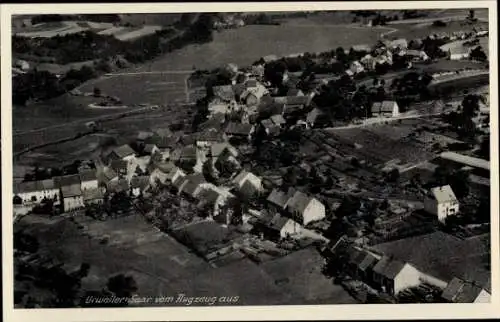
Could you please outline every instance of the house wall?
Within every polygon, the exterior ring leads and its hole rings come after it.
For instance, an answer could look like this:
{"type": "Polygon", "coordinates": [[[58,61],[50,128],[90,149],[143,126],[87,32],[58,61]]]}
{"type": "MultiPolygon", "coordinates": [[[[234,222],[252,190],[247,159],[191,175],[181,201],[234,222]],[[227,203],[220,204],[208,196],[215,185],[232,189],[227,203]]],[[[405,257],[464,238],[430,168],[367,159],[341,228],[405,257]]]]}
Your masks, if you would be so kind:
{"type": "Polygon", "coordinates": [[[81,188],[82,190],[93,189],[97,189],[98,187],[98,182],[96,178],[95,180],[83,181],[81,183],[81,188]]]}
{"type": "Polygon", "coordinates": [[[423,283],[427,283],[428,284],[433,285],[442,289],[445,289],[447,286],[448,284],[449,283],[433,276],[420,272],[420,279],[423,283]]]}
{"type": "Polygon", "coordinates": [[[64,198],[64,205],[63,203],[64,208],[64,212],[66,212],[84,207],[83,199],[82,196],[75,196],[77,197],[72,197],[64,198]]]}
{"type": "Polygon", "coordinates": [[[313,198],[309,203],[304,212],[302,216],[303,218],[303,225],[307,225],[309,223],[313,221],[317,221],[323,219],[325,216],[325,206],[320,202],[317,199],[313,198]]]}
{"type": "Polygon", "coordinates": [[[280,237],[282,238],[286,238],[287,236],[291,236],[298,233],[301,229],[302,227],[296,222],[290,219],[289,219],[280,231],[280,237]]]}
{"type": "Polygon", "coordinates": [[[40,203],[42,199],[47,198],[47,199],[51,199],[58,198],[59,193],[58,189],[51,189],[47,190],[43,190],[30,192],[21,193],[17,194],[22,200],[23,204],[38,203],[40,203]],[[35,199],[37,200],[32,200],[33,197],[37,198],[35,199]]]}
{"type": "Polygon", "coordinates": [[[408,288],[412,287],[417,286],[421,283],[420,276],[420,272],[415,268],[409,264],[405,264],[405,265],[398,275],[394,279],[393,294],[396,295],[401,291],[408,288]]]}
{"type": "Polygon", "coordinates": [[[134,155],[130,155],[125,157],[124,156],[123,160],[128,161],[132,161],[135,157],[134,155]]]}
{"type": "Polygon", "coordinates": [[[393,107],[393,109],[392,116],[395,117],[399,116],[399,107],[397,103],[395,103],[393,107]]]}
{"type": "Polygon", "coordinates": [[[426,197],[424,201],[424,210],[429,213],[437,216],[438,214],[438,207],[437,202],[435,199],[426,197]]]}
{"type": "Polygon", "coordinates": [[[444,222],[448,216],[452,216],[458,213],[459,207],[459,206],[458,202],[445,202],[447,203],[442,203],[438,205],[437,210],[438,208],[438,215],[437,213],[438,219],[439,221],[444,222]]]}
{"type": "Polygon", "coordinates": [[[491,296],[488,292],[483,289],[478,296],[474,301],[474,303],[490,303],[491,301],[491,296]]]}
{"type": "Polygon", "coordinates": [[[141,193],[141,192],[140,188],[136,187],[137,188],[132,188],[132,195],[136,197],[140,195],[141,193]]]}

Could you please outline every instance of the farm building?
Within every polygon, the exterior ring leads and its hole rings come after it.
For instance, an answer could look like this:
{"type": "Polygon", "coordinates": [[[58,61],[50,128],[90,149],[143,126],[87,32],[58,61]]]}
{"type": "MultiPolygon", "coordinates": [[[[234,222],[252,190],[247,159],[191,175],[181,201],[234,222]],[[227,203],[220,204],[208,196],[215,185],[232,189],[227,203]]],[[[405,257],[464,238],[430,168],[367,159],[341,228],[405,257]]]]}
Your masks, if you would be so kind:
{"type": "Polygon", "coordinates": [[[373,268],[373,274],[374,282],[380,286],[383,291],[391,295],[395,295],[404,290],[411,287],[417,286],[421,283],[420,278],[420,274],[418,270],[410,264],[385,256],[384,255],[373,268]]]}
{"type": "Polygon", "coordinates": [[[437,187],[431,189],[429,193],[426,197],[424,201],[424,209],[428,212],[432,214],[437,216],[438,220],[444,223],[448,216],[453,216],[457,214],[459,210],[459,203],[452,189],[449,185],[437,187]]]}
{"type": "Polygon", "coordinates": [[[260,229],[263,234],[272,240],[277,240],[292,237],[301,231],[302,226],[293,220],[278,213],[266,213],[260,218],[256,219],[256,226],[260,229]]]}
{"type": "Polygon", "coordinates": [[[96,172],[95,170],[87,169],[88,170],[83,170],[79,173],[81,185],[81,189],[84,191],[88,189],[97,189],[98,187],[98,182],[96,172]]]}
{"type": "Polygon", "coordinates": [[[233,122],[230,122],[227,126],[225,130],[226,135],[230,138],[232,137],[246,140],[251,141],[253,135],[255,131],[255,126],[250,124],[245,124],[233,122]]]}
{"type": "Polygon", "coordinates": [[[238,191],[248,197],[249,197],[261,194],[263,190],[262,181],[259,177],[250,172],[244,170],[236,176],[232,181],[238,191]],[[242,188],[246,187],[246,189],[242,188]]]}
{"type": "Polygon", "coordinates": [[[112,150],[108,155],[108,160],[123,160],[127,161],[132,160],[135,156],[135,151],[127,144],[120,146],[113,149],[112,150]]]}
{"type": "Polygon", "coordinates": [[[81,187],[80,183],[73,183],[75,184],[65,185],[61,186],[61,198],[64,212],[68,212],[70,211],[79,209],[84,207],[83,198],[81,187]]]}
{"type": "Polygon", "coordinates": [[[444,290],[441,296],[445,301],[453,303],[489,303],[491,300],[491,296],[489,292],[480,286],[473,284],[475,283],[470,282],[457,278],[453,278],[444,290]]]}
{"type": "Polygon", "coordinates": [[[38,203],[44,199],[44,198],[56,200],[58,199],[59,190],[55,183],[53,179],[44,180],[23,182],[14,185],[14,196],[15,204],[31,204],[38,203]]]}
{"type": "Polygon", "coordinates": [[[102,189],[98,188],[96,189],[89,189],[82,191],[82,193],[83,201],[84,205],[97,204],[102,204],[104,201],[104,194],[102,189]]]}
{"type": "Polygon", "coordinates": [[[292,196],[294,194],[291,194],[281,191],[277,189],[273,189],[272,191],[267,198],[267,202],[272,206],[276,208],[279,211],[283,211],[286,207],[288,201],[292,196]]]}
{"type": "Polygon", "coordinates": [[[293,195],[288,201],[286,205],[287,210],[292,216],[295,220],[304,226],[311,222],[320,220],[325,217],[325,206],[318,200],[305,194],[304,192],[296,191],[293,195]]]}
{"type": "Polygon", "coordinates": [[[464,280],[471,281],[484,288],[489,289],[491,272],[484,264],[490,253],[489,239],[489,235],[468,239],[461,239],[440,231],[437,231],[432,233],[398,240],[380,244],[370,247],[372,252],[381,256],[391,257],[401,262],[406,262],[416,268],[420,273],[420,281],[445,289],[448,284],[454,278],[459,278],[464,280]],[[463,254],[469,254],[464,257],[463,254]]]}
{"type": "Polygon", "coordinates": [[[397,117],[399,114],[399,107],[396,101],[384,101],[382,102],[375,102],[372,106],[371,110],[372,116],[377,117],[397,117]]]}

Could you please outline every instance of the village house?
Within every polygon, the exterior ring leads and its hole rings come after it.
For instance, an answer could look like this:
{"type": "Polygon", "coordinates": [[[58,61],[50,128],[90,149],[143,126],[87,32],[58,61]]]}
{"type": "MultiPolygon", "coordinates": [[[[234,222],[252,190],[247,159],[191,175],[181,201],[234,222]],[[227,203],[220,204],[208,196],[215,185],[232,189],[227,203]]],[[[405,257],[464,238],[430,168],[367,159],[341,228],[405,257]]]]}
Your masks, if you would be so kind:
{"type": "Polygon", "coordinates": [[[99,188],[95,188],[97,189],[87,189],[82,191],[83,204],[86,206],[94,204],[102,204],[104,201],[104,194],[103,189],[99,188]]]}
{"type": "Polygon", "coordinates": [[[228,138],[234,138],[240,140],[252,141],[253,135],[255,131],[255,126],[251,124],[245,124],[233,122],[229,122],[225,130],[225,132],[228,138]]]}
{"type": "Polygon", "coordinates": [[[408,47],[408,42],[406,39],[402,38],[398,39],[397,39],[390,41],[385,42],[386,47],[392,50],[401,49],[407,49],[408,47]]]}
{"type": "Polygon", "coordinates": [[[143,194],[144,191],[149,187],[150,179],[148,176],[137,176],[133,178],[132,179],[130,183],[131,193],[132,196],[137,197],[143,194]]]}
{"type": "Polygon", "coordinates": [[[238,150],[230,144],[226,142],[222,143],[216,143],[212,145],[211,146],[209,155],[212,161],[212,164],[215,165],[217,161],[221,158],[226,158],[226,156],[228,156],[232,159],[237,162],[237,158],[239,154],[238,150]]]}
{"type": "Polygon", "coordinates": [[[441,296],[444,300],[451,303],[491,303],[491,295],[488,291],[472,282],[467,281],[457,278],[453,278],[447,286],[443,291],[441,296]]]}
{"type": "Polygon", "coordinates": [[[438,187],[432,188],[429,193],[426,197],[424,201],[424,209],[431,214],[436,215],[439,221],[444,223],[448,216],[453,216],[457,214],[459,210],[459,203],[452,189],[449,185],[438,187]]]}
{"type": "Polygon", "coordinates": [[[251,197],[260,195],[263,192],[262,179],[250,172],[244,170],[238,174],[232,181],[232,182],[236,189],[242,194],[247,197],[251,197]]]}
{"type": "Polygon", "coordinates": [[[309,127],[313,128],[318,125],[326,123],[327,119],[327,114],[320,109],[319,108],[315,108],[309,112],[306,117],[306,121],[309,127]]]}
{"type": "Polygon", "coordinates": [[[289,238],[292,238],[301,232],[302,228],[300,224],[296,222],[292,219],[284,216],[278,213],[267,213],[257,220],[258,225],[260,226],[263,233],[267,237],[272,240],[277,240],[289,238]]]}
{"type": "Polygon", "coordinates": [[[361,280],[367,283],[373,283],[373,269],[378,262],[377,257],[365,250],[352,245],[347,251],[347,269],[349,274],[352,278],[361,280]]]}
{"type": "Polygon", "coordinates": [[[200,192],[204,189],[214,185],[207,182],[204,177],[200,174],[191,174],[184,177],[183,183],[179,186],[177,194],[180,195],[184,195],[192,200],[196,200],[200,192]]]}
{"type": "Polygon", "coordinates": [[[53,179],[45,179],[47,180],[32,181],[22,182],[14,185],[14,204],[20,204],[24,205],[31,204],[35,204],[39,203],[44,199],[58,200],[59,190],[55,183],[53,179]]]}
{"type": "Polygon", "coordinates": [[[115,160],[123,160],[128,161],[132,160],[135,156],[136,154],[134,150],[127,144],[120,146],[113,149],[111,151],[106,158],[110,161],[115,160]]]}
{"type": "Polygon", "coordinates": [[[67,184],[63,184],[60,189],[61,193],[61,197],[63,209],[63,212],[67,212],[80,209],[84,207],[83,197],[80,182],[74,183],[66,185],[67,184]]]}
{"type": "Polygon", "coordinates": [[[156,153],[161,153],[159,148],[154,144],[147,144],[144,146],[143,153],[144,153],[148,155],[154,155],[156,153]]]}
{"type": "Polygon", "coordinates": [[[396,101],[384,101],[382,102],[376,102],[372,105],[371,112],[372,116],[375,117],[395,117],[399,116],[399,107],[396,101]]]}
{"type": "Polygon", "coordinates": [[[405,53],[406,56],[410,57],[413,62],[427,61],[430,59],[428,55],[422,50],[407,50],[405,53]]]}
{"type": "Polygon", "coordinates": [[[355,61],[351,63],[348,70],[352,71],[352,74],[355,75],[360,73],[364,71],[364,67],[363,66],[359,61],[355,61]]]}
{"type": "Polygon", "coordinates": [[[147,140],[154,136],[155,133],[147,131],[139,131],[137,135],[136,139],[139,143],[143,143],[143,145],[146,141],[147,140]]]}
{"type": "Polygon", "coordinates": [[[296,191],[293,195],[288,201],[286,205],[286,209],[297,222],[305,226],[311,222],[316,221],[322,220],[325,216],[326,212],[325,207],[320,201],[315,198],[311,197],[300,191],[296,191]]]}
{"type": "Polygon", "coordinates": [[[291,88],[287,91],[287,95],[285,96],[303,96],[305,95],[302,90],[301,90],[297,88],[291,88]]]}
{"type": "Polygon", "coordinates": [[[105,166],[104,168],[103,166],[101,173],[99,177],[99,185],[102,186],[107,187],[109,183],[113,181],[117,181],[119,178],[119,174],[110,167],[105,166]]]}
{"type": "Polygon", "coordinates": [[[275,115],[271,115],[269,119],[277,126],[279,126],[282,130],[286,125],[286,121],[283,116],[282,114],[273,114],[275,115]]]}
{"type": "Polygon", "coordinates": [[[269,119],[265,119],[260,122],[261,125],[263,130],[267,136],[275,136],[279,135],[281,129],[279,128],[281,127],[275,124],[269,119]]]}
{"type": "Polygon", "coordinates": [[[272,191],[266,199],[269,205],[275,209],[276,211],[281,212],[285,210],[288,200],[294,195],[292,194],[296,191],[289,191],[289,193],[281,191],[281,190],[275,188],[272,191]]]}
{"type": "Polygon", "coordinates": [[[209,147],[214,144],[224,142],[226,139],[224,133],[213,128],[210,128],[198,133],[197,135],[196,142],[196,146],[200,148],[205,148],[209,147]]]}
{"type": "Polygon", "coordinates": [[[352,50],[356,52],[363,52],[370,53],[372,51],[372,47],[370,45],[366,44],[358,44],[360,45],[356,45],[352,46],[352,50]]]}
{"type": "Polygon", "coordinates": [[[383,256],[373,268],[373,278],[375,283],[385,292],[391,295],[398,295],[398,293],[406,289],[417,286],[421,284],[420,277],[420,273],[416,268],[409,264],[386,256],[383,256]]]}
{"type": "Polygon", "coordinates": [[[368,54],[366,55],[360,59],[360,63],[363,64],[364,68],[371,71],[375,69],[377,61],[376,60],[372,55],[368,54]]]}
{"type": "Polygon", "coordinates": [[[88,170],[83,170],[79,172],[82,192],[88,189],[96,189],[98,188],[98,184],[97,175],[95,170],[87,169],[88,170]]]}
{"type": "Polygon", "coordinates": [[[118,159],[111,161],[109,167],[120,176],[126,176],[128,172],[128,169],[129,161],[118,159]]]}

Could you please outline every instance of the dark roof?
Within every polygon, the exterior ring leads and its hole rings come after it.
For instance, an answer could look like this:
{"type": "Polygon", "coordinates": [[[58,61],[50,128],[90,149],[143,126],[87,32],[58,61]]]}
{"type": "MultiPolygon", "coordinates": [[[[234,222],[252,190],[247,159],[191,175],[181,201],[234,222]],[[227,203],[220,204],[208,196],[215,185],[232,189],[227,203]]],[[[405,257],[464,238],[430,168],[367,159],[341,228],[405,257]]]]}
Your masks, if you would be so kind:
{"type": "Polygon", "coordinates": [[[275,230],[280,231],[290,219],[279,214],[275,214],[269,222],[268,225],[269,228],[275,230]]]}
{"type": "Polygon", "coordinates": [[[286,121],[281,114],[275,114],[271,116],[270,119],[274,124],[279,125],[286,124],[286,121]]]}
{"type": "Polygon", "coordinates": [[[216,143],[211,145],[210,150],[211,156],[216,158],[220,156],[224,153],[228,153],[233,156],[236,157],[238,154],[238,150],[230,144],[225,142],[223,143],[216,143]]]}
{"type": "Polygon", "coordinates": [[[53,178],[56,186],[59,187],[67,186],[75,184],[81,185],[80,176],[77,174],[74,175],[68,175],[55,177],[53,178]]]}
{"type": "Polygon", "coordinates": [[[132,188],[140,188],[141,190],[145,189],[148,185],[150,180],[149,176],[136,176],[131,179],[130,186],[132,188]]]}
{"type": "Polygon", "coordinates": [[[82,192],[83,200],[85,201],[102,199],[104,198],[104,194],[101,189],[87,189],[83,191],[82,192]]]}
{"type": "Polygon", "coordinates": [[[259,192],[257,188],[252,184],[251,180],[245,180],[245,181],[239,190],[239,191],[243,196],[250,197],[254,196],[259,192]]]}
{"type": "Polygon", "coordinates": [[[154,142],[158,148],[172,148],[176,146],[176,145],[179,141],[179,136],[168,136],[166,137],[160,137],[154,142]]]}
{"type": "Polygon", "coordinates": [[[74,184],[62,186],[61,189],[61,193],[63,198],[66,198],[80,196],[82,195],[81,186],[79,183],[78,184],[74,184]]]}
{"type": "Polygon", "coordinates": [[[158,146],[154,145],[156,144],[146,144],[144,148],[144,152],[147,153],[152,153],[153,149],[158,146]]]}
{"type": "Polygon", "coordinates": [[[194,174],[186,176],[187,182],[182,189],[182,193],[183,192],[193,197],[196,190],[200,184],[206,183],[206,181],[202,174],[194,174]]]}
{"type": "Polygon", "coordinates": [[[97,171],[88,169],[89,170],[84,170],[80,171],[79,176],[80,174],[80,182],[89,181],[97,180],[96,172],[97,171]]]}
{"type": "Polygon", "coordinates": [[[399,273],[403,268],[405,265],[405,263],[388,257],[384,257],[374,266],[373,271],[389,279],[394,279],[399,273]]]}
{"type": "Polygon", "coordinates": [[[231,122],[227,125],[226,129],[226,133],[234,135],[249,135],[253,129],[253,125],[249,124],[245,124],[233,122],[231,122]]]}
{"type": "Polygon", "coordinates": [[[200,141],[223,142],[223,133],[213,128],[209,128],[197,134],[197,140],[200,141]]]}
{"type": "Polygon", "coordinates": [[[470,282],[465,281],[458,278],[453,278],[447,286],[443,291],[442,295],[443,299],[451,302],[460,303],[473,303],[483,289],[483,288],[470,282]]]}
{"type": "Polygon", "coordinates": [[[197,155],[197,150],[195,146],[193,145],[186,145],[182,150],[180,158],[183,159],[196,159],[197,155]]]}
{"type": "Polygon", "coordinates": [[[268,202],[281,208],[284,208],[290,197],[287,193],[284,192],[277,189],[273,189],[269,196],[268,195],[267,200],[268,202]]]}
{"type": "Polygon", "coordinates": [[[240,96],[246,89],[246,87],[244,83],[241,83],[233,85],[233,90],[235,94],[235,95],[240,96]]]}
{"type": "Polygon", "coordinates": [[[298,191],[296,191],[292,198],[288,201],[287,206],[290,210],[295,211],[302,214],[311,200],[312,198],[310,197],[306,194],[302,192],[298,191]]]}
{"type": "Polygon", "coordinates": [[[262,126],[267,129],[270,129],[277,126],[269,119],[264,119],[266,120],[262,120],[261,123],[262,126]]]}
{"type": "Polygon", "coordinates": [[[306,121],[310,123],[314,123],[320,115],[321,116],[325,114],[322,110],[321,110],[318,108],[314,108],[314,109],[310,111],[307,115],[306,121]]]}
{"type": "Polygon", "coordinates": [[[113,153],[120,158],[123,158],[130,155],[134,155],[135,153],[133,149],[127,144],[120,146],[115,148],[110,152],[113,153]]]}
{"type": "Polygon", "coordinates": [[[110,168],[118,172],[123,171],[127,171],[128,167],[128,162],[124,160],[118,159],[120,160],[112,160],[110,164],[110,168]]]}
{"type": "Polygon", "coordinates": [[[245,82],[246,88],[249,88],[256,87],[258,84],[257,80],[254,79],[250,79],[245,82]]]}
{"type": "Polygon", "coordinates": [[[118,176],[118,174],[110,167],[105,167],[103,170],[103,175],[106,180],[110,180],[118,176]]]}
{"type": "Polygon", "coordinates": [[[296,88],[290,88],[287,93],[287,96],[297,96],[302,93],[303,94],[301,90],[296,88]]]}
{"type": "Polygon", "coordinates": [[[207,120],[199,125],[198,129],[202,131],[210,129],[221,130],[226,120],[225,118],[226,116],[225,115],[221,113],[216,113],[218,114],[213,115],[207,120]]]}
{"type": "Polygon", "coordinates": [[[220,194],[216,191],[216,190],[208,188],[210,189],[204,189],[200,192],[199,196],[199,200],[207,204],[214,205],[217,200],[220,194]]]}
{"type": "Polygon", "coordinates": [[[53,179],[46,179],[46,180],[22,182],[14,185],[14,193],[22,193],[47,190],[56,189],[58,189],[57,188],[53,179]]]}
{"type": "Polygon", "coordinates": [[[160,137],[171,137],[173,133],[172,132],[169,128],[157,128],[159,129],[155,129],[154,132],[155,133],[160,137]]]}
{"type": "Polygon", "coordinates": [[[187,134],[182,136],[180,140],[183,145],[191,145],[195,144],[198,136],[198,134],[194,133],[190,134],[187,134]]]}
{"type": "Polygon", "coordinates": [[[397,259],[411,264],[420,271],[446,282],[450,281],[455,277],[460,278],[464,280],[473,281],[482,286],[490,283],[491,271],[483,265],[490,252],[489,241],[489,234],[463,240],[440,231],[432,233],[403,239],[373,246],[373,251],[386,255],[390,255],[397,259]]]}

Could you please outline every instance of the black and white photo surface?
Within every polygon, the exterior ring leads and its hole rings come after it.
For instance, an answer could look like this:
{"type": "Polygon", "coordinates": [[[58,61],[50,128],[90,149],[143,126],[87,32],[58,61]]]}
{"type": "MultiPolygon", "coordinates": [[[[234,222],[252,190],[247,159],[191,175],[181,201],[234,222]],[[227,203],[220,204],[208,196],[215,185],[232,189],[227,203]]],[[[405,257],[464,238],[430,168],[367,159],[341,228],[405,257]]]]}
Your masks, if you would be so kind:
{"type": "Polygon", "coordinates": [[[482,314],[491,314],[498,295],[498,200],[490,197],[498,188],[498,101],[497,86],[496,25],[496,10],[490,2],[456,2],[404,5],[396,3],[354,3],[322,8],[296,4],[271,11],[257,5],[204,10],[203,4],[154,11],[145,7],[105,7],[86,5],[61,9],[14,7],[2,19],[2,139],[3,217],[8,268],[7,283],[12,314],[51,308],[115,309],[126,317],[129,308],[196,308],[220,310],[229,307],[287,310],[286,305],[317,305],[319,312],[324,308],[361,311],[376,303],[387,313],[409,304],[435,304],[454,315],[461,308],[450,304],[477,304],[482,314]]]}

